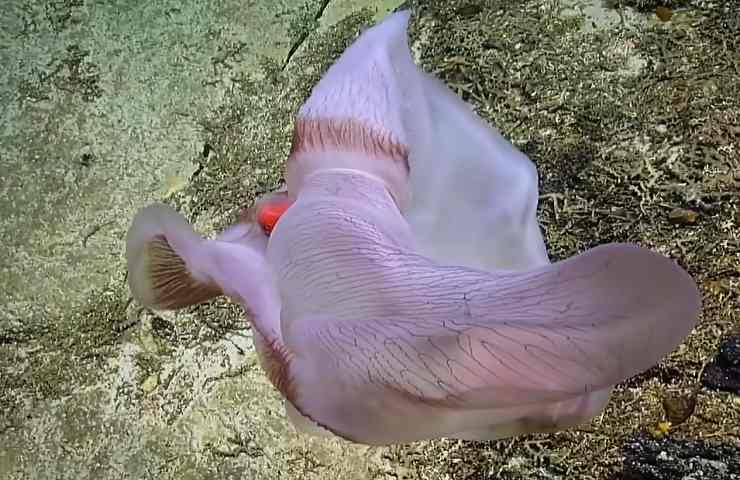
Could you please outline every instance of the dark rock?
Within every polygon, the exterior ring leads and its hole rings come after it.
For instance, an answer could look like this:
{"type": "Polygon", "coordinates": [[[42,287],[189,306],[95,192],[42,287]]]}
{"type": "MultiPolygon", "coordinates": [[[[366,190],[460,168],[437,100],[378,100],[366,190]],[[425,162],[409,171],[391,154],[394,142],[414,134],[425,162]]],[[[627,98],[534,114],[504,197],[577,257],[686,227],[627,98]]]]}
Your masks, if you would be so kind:
{"type": "Polygon", "coordinates": [[[740,395],[740,335],[727,338],[720,345],[717,355],[708,363],[704,369],[701,379],[702,384],[706,387],[712,389],[726,391],[740,395]]]}
{"type": "Polygon", "coordinates": [[[456,13],[460,16],[464,18],[471,17],[478,15],[483,9],[479,4],[470,4],[464,5],[456,9],[456,13]]]}
{"type": "Polygon", "coordinates": [[[723,480],[731,480],[740,479],[740,447],[729,444],[717,444],[696,440],[678,440],[671,438],[656,439],[647,433],[641,433],[623,446],[622,451],[624,456],[622,480],[698,480],[702,479],[723,480]]]}

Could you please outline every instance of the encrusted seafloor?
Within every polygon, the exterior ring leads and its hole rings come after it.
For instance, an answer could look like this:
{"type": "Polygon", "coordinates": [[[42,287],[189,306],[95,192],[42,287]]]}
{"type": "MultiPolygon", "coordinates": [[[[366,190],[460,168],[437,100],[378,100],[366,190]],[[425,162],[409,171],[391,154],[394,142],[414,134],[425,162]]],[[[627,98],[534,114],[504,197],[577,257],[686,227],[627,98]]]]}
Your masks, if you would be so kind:
{"type": "Polygon", "coordinates": [[[696,380],[725,337],[740,330],[740,200],[740,1],[645,1],[414,1],[413,48],[420,65],[442,78],[536,162],[541,176],[540,219],[554,260],[609,241],[636,241],[673,257],[696,278],[705,297],[703,320],[686,342],[657,367],[619,386],[605,414],[576,430],[486,443],[441,440],[391,448],[371,448],[297,435],[284,418],[280,399],[256,364],[247,322],[239,308],[223,299],[176,314],[144,311],[131,301],[125,282],[123,237],[136,209],[160,199],[178,207],[207,235],[232,221],[254,196],[277,187],[289,144],[293,114],[323,71],[361,31],[402,2],[361,0],[102,2],[6,0],[0,15],[0,410],[0,479],[240,478],[261,479],[573,479],[664,478],[632,469],[635,452],[656,451],[651,465],[696,478],[740,479],[740,396],[731,392],[715,391],[696,380]],[[706,440],[699,460],[670,457],[689,448],[661,446],[684,440],[706,440]],[[687,421],[679,422],[672,405],[695,406],[687,421]]]}

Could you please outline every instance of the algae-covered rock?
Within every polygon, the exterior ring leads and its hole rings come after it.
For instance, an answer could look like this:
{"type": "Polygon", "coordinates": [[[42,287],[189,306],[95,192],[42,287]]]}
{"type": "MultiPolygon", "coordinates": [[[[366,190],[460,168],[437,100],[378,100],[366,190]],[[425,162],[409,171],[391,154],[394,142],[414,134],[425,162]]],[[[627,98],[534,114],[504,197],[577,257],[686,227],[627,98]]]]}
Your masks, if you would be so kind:
{"type": "Polygon", "coordinates": [[[636,436],[624,445],[623,452],[625,457],[623,475],[624,480],[653,480],[696,479],[731,480],[740,477],[740,448],[736,445],[698,441],[685,441],[666,438],[657,440],[646,434],[636,436]]]}

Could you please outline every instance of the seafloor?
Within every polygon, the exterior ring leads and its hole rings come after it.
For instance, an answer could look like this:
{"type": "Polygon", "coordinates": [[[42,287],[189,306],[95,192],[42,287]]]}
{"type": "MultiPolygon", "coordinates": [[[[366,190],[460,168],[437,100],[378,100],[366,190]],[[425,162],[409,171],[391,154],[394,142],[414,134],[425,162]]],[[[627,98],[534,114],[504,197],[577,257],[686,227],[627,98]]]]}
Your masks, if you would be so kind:
{"type": "MultiPolygon", "coordinates": [[[[640,432],[672,439],[704,439],[731,452],[740,449],[740,397],[694,386],[702,368],[724,337],[740,330],[740,14],[740,1],[673,1],[570,2],[553,0],[423,1],[405,2],[416,9],[411,36],[419,63],[443,79],[535,161],[541,175],[540,219],[554,260],[613,240],[639,242],[677,259],[700,283],[705,305],[702,321],[685,343],[657,367],[619,387],[605,413],[579,429],[483,444],[444,440],[390,448],[370,448],[296,435],[283,417],[280,399],[256,364],[247,323],[238,307],[221,300],[176,314],[144,312],[129,300],[121,242],[135,210],[152,201],[165,200],[184,212],[206,234],[229,223],[256,195],[277,187],[290,139],[293,113],[321,74],[362,29],[402,3],[398,0],[184,1],[5,0],[0,15],[0,464],[0,478],[6,479],[228,479],[610,479],[629,478],[623,471],[624,445],[640,432]],[[683,424],[662,428],[664,396],[695,397],[695,413],[683,424]]],[[[735,478],[724,455],[710,460],[714,478],[735,478]]]]}

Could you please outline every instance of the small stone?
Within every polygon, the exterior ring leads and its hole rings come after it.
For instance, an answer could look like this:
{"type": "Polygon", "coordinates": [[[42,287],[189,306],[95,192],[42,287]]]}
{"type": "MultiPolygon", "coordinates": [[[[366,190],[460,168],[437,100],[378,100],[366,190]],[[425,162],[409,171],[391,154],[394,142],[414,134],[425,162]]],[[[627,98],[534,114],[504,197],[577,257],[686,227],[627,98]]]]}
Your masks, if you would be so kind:
{"type": "Polygon", "coordinates": [[[697,390],[693,390],[687,392],[683,391],[677,392],[666,392],[663,396],[662,401],[665,417],[672,426],[676,426],[683,423],[691,417],[695,410],[697,402],[697,390]]]}
{"type": "Polygon", "coordinates": [[[680,208],[674,208],[669,214],[669,221],[674,224],[679,225],[692,225],[696,223],[700,214],[692,210],[680,208]]]}
{"type": "Polygon", "coordinates": [[[658,6],[655,11],[656,15],[659,19],[660,20],[664,22],[670,21],[673,15],[673,12],[671,8],[663,6],[658,6]]]}
{"type": "Polygon", "coordinates": [[[150,394],[158,385],[159,379],[157,374],[152,374],[147,377],[141,385],[142,391],[146,394],[150,394]]]}

